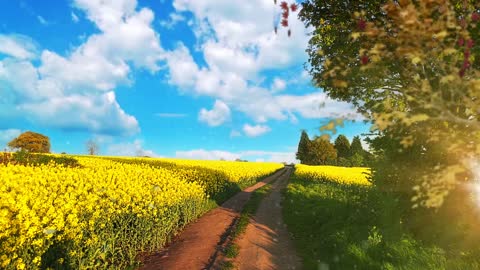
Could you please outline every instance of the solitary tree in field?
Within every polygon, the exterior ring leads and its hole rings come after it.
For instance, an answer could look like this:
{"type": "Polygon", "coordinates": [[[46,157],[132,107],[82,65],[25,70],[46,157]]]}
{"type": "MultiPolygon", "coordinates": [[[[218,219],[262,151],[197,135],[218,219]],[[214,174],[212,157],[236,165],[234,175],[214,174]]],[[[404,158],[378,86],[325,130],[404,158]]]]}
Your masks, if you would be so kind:
{"type": "Polygon", "coordinates": [[[99,147],[97,143],[96,142],[92,140],[88,140],[86,143],[87,154],[88,153],[90,155],[98,155],[99,151],[99,147]]]}
{"type": "Polygon", "coordinates": [[[50,153],[50,141],[48,137],[39,133],[28,131],[19,135],[19,136],[8,143],[8,147],[15,149],[19,149],[23,151],[26,151],[34,153],[50,153]]]}

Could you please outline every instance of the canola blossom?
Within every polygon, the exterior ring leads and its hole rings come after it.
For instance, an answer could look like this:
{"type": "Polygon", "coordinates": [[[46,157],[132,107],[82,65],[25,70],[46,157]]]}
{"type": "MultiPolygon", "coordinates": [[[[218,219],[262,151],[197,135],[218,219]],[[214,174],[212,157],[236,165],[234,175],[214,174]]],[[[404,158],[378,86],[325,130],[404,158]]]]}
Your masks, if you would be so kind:
{"type": "Polygon", "coordinates": [[[370,169],[366,168],[358,167],[352,167],[322,166],[311,166],[300,164],[295,165],[295,171],[294,176],[302,179],[316,181],[330,181],[339,183],[344,184],[367,185],[372,185],[368,180],[368,176],[370,173],[370,169]]]}
{"type": "Polygon", "coordinates": [[[120,159],[126,162],[120,162],[99,158],[77,157],[81,166],[72,168],[53,163],[36,166],[0,164],[0,269],[38,269],[53,268],[94,269],[125,268],[135,263],[139,252],[155,250],[165,245],[173,235],[190,222],[210,209],[213,205],[209,197],[216,193],[206,190],[214,185],[209,182],[236,182],[258,180],[284,166],[280,164],[264,163],[214,162],[146,159],[120,159]],[[164,162],[169,165],[163,167],[155,162],[164,162]],[[189,164],[193,169],[186,169],[189,164]]]}

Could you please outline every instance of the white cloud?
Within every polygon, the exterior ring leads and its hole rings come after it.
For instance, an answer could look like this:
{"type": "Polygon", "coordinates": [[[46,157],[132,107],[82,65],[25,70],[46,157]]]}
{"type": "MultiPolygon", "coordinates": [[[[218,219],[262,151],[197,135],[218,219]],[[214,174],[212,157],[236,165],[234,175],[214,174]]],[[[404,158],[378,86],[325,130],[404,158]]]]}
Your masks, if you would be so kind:
{"type": "MultiPolygon", "coordinates": [[[[176,0],[172,3],[177,12],[191,12],[194,18],[189,21],[196,37],[197,46],[205,61],[202,65],[197,64],[186,46],[181,43],[173,51],[167,52],[167,65],[169,69],[169,83],[178,87],[181,92],[197,96],[207,96],[225,102],[230,108],[244,113],[257,123],[264,123],[272,119],[298,121],[296,115],[309,118],[338,117],[338,115],[349,117],[356,117],[353,108],[345,103],[333,101],[320,92],[306,95],[287,95],[279,93],[292,83],[300,83],[299,79],[285,79],[275,78],[269,89],[260,86],[262,72],[301,66],[307,59],[306,50],[309,38],[307,34],[311,29],[305,29],[304,24],[296,17],[296,13],[291,13],[290,22],[293,35],[290,39],[283,29],[275,36],[272,23],[278,12],[271,1],[263,0],[221,2],[214,0],[176,0]],[[322,103],[327,105],[320,109],[322,103]]],[[[302,73],[300,77],[304,83],[306,75],[302,73]]]]}
{"type": "Polygon", "coordinates": [[[238,159],[263,162],[278,162],[297,163],[294,152],[282,152],[266,151],[254,150],[234,152],[219,150],[193,149],[195,150],[183,151],[178,151],[174,154],[176,158],[192,159],[209,160],[218,160],[222,159],[229,160],[234,160],[238,159]]]}
{"type": "Polygon", "coordinates": [[[75,95],[59,97],[55,97],[48,100],[44,100],[40,102],[24,104],[18,107],[31,117],[36,119],[37,123],[69,130],[79,130],[86,129],[92,132],[102,134],[132,135],[140,131],[137,120],[123,111],[116,100],[114,92],[108,92],[104,94],[88,96],[80,95],[75,95]]]}
{"type": "MultiPolygon", "coordinates": [[[[88,37],[85,42],[64,56],[48,50],[42,51],[39,64],[34,65],[28,61],[36,56],[30,44],[8,36],[0,36],[0,53],[9,55],[18,59],[0,59],[0,84],[5,90],[0,99],[0,117],[6,114],[7,108],[21,116],[25,115],[30,121],[39,122],[47,126],[69,129],[89,130],[99,133],[133,134],[139,131],[138,121],[122,109],[115,98],[114,89],[120,85],[129,85],[133,83],[130,73],[133,67],[147,70],[153,73],[160,69],[159,62],[165,59],[159,36],[151,26],[154,19],[154,13],[148,8],[137,9],[137,2],[133,0],[104,1],[100,0],[75,0],[73,6],[86,14],[87,18],[95,24],[99,32],[88,37]]],[[[72,19],[77,16],[73,12],[72,19]]]]}
{"type": "Polygon", "coordinates": [[[180,14],[173,12],[175,13],[170,13],[169,16],[168,20],[161,21],[160,24],[161,26],[167,28],[167,29],[171,29],[178,23],[186,20],[186,18],[180,14]]]}
{"type": "Polygon", "coordinates": [[[246,136],[251,137],[257,137],[269,132],[270,131],[271,131],[270,127],[263,125],[254,125],[254,126],[247,124],[246,123],[243,127],[243,130],[246,136]]]}
{"type": "Polygon", "coordinates": [[[285,89],[287,84],[286,83],[285,81],[279,78],[275,78],[271,87],[273,91],[277,92],[285,89]]]}
{"type": "Polygon", "coordinates": [[[144,149],[142,140],[135,140],[134,142],[130,143],[126,143],[112,144],[107,147],[107,155],[118,156],[140,156],[159,157],[154,151],[150,150],[144,149]]]}
{"type": "Polygon", "coordinates": [[[187,114],[179,113],[159,113],[155,114],[155,115],[161,118],[182,118],[187,117],[187,114]]]}
{"type": "Polygon", "coordinates": [[[5,130],[0,130],[0,151],[3,151],[7,146],[8,142],[17,137],[21,134],[21,130],[17,129],[3,129],[5,130]]]}
{"type": "Polygon", "coordinates": [[[74,12],[71,12],[71,16],[72,20],[74,23],[78,23],[80,19],[79,18],[74,12]]]}
{"type": "Polygon", "coordinates": [[[188,50],[183,44],[180,44],[176,50],[167,54],[167,64],[169,68],[169,82],[182,88],[187,89],[193,86],[197,80],[199,70],[188,50]]]}
{"type": "Polygon", "coordinates": [[[22,59],[32,59],[36,57],[36,51],[37,51],[36,47],[31,39],[25,36],[19,35],[6,35],[0,34],[0,54],[4,54],[15,58],[22,59]]]}
{"type": "Polygon", "coordinates": [[[183,151],[176,151],[175,156],[175,157],[179,158],[190,159],[211,160],[218,160],[222,159],[229,160],[234,160],[240,158],[240,154],[233,153],[226,151],[214,150],[210,151],[202,149],[195,149],[197,150],[183,151]]]}
{"type": "Polygon", "coordinates": [[[199,121],[203,122],[208,124],[208,125],[213,127],[218,126],[224,123],[230,119],[230,110],[227,104],[226,104],[220,100],[216,100],[212,110],[208,110],[204,108],[203,107],[199,113],[199,121]]]}

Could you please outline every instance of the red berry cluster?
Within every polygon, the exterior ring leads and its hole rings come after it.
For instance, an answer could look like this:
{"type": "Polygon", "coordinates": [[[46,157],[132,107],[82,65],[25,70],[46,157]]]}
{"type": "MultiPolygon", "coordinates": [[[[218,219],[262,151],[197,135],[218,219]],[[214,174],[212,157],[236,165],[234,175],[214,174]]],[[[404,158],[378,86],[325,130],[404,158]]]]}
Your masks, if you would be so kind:
{"type": "MultiPolygon", "coordinates": [[[[298,7],[299,6],[295,3],[292,3],[290,6],[286,1],[282,1],[280,4],[280,6],[282,10],[282,15],[281,26],[285,27],[289,27],[289,23],[288,19],[290,14],[290,11],[293,12],[297,11],[298,7]]],[[[287,33],[288,33],[288,36],[291,36],[291,30],[289,29],[287,33]]],[[[275,33],[277,32],[277,28],[275,26],[275,33]]],[[[278,1],[274,0],[275,5],[276,3],[278,1]]]]}
{"type": "Polygon", "coordinates": [[[366,23],[367,24],[365,20],[363,19],[359,19],[358,23],[357,21],[357,26],[359,30],[364,31],[366,27],[366,23]]]}
{"type": "MultiPolygon", "coordinates": [[[[357,27],[360,31],[364,31],[366,28],[367,23],[366,22],[363,18],[360,18],[357,22],[357,27]]],[[[360,61],[362,65],[367,65],[369,62],[369,57],[367,55],[363,55],[360,57],[360,61]]]]}
{"type": "Polygon", "coordinates": [[[369,60],[369,57],[366,55],[364,55],[360,57],[360,61],[362,65],[364,65],[368,64],[369,60]]]}
{"type": "Polygon", "coordinates": [[[460,47],[465,47],[464,54],[464,61],[462,67],[459,72],[460,77],[463,77],[468,68],[470,68],[471,64],[469,59],[471,54],[471,49],[472,49],[474,45],[474,41],[472,39],[468,39],[465,43],[465,40],[462,38],[460,38],[457,43],[460,47]]]}

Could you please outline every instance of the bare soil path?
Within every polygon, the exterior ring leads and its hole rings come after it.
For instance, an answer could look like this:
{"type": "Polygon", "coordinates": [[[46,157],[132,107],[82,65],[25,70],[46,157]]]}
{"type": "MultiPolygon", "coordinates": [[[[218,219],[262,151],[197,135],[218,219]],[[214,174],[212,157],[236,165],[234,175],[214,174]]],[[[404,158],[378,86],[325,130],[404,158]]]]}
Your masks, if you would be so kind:
{"type": "Polygon", "coordinates": [[[282,176],[272,184],[271,192],[267,196],[261,203],[255,215],[247,227],[245,234],[238,239],[237,243],[240,247],[240,251],[234,263],[240,270],[264,270],[301,269],[301,260],[297,255],[291,239],[283,220],[281,202],[282,204],[282,190],[287,186],[289,177],[293,169],[288,167],[288,172],[282,176]]]}
{"type": "Polygon", "coordinates": [[[231,198],[219,207],[212,210],[200,218],[195,222],[187,226],[174,240],[170,245],[160,252],[151,255],[146,257],[142,260],[143,265],[138,269],[145,270],[190,270],[211,269],[219,250],[219,248],[228,235],[231,228],[245,204],[249,199],[252,192],[277,178],[289,169],[283,169],[240,192],[231,198]]]}

